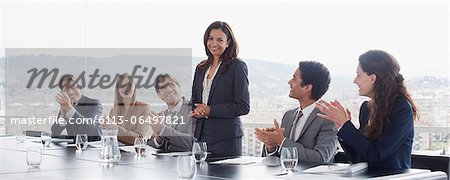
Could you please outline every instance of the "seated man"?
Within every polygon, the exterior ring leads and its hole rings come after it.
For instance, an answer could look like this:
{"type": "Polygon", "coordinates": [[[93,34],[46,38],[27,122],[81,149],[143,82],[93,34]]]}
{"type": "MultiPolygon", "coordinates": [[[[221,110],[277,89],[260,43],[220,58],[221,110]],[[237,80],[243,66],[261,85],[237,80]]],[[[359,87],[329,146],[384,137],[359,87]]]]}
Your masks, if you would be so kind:
{"type": "Polygon", "coordinates": [[[98,140],[100,139],[100,131],[99,124],[98,120],[102,114],[102,106],[99,100],[93,99],[87,97],[82,95],[81,90],[81,86],[75,83],[73,75],[65,74],[60,79],[58,84],[61,91],[56,96],[56,100],[60,106],[60,110],[58,114],[58,119],[63,118],[65,122],[61,123],[56,122],[56,123],[52,125],[51,130],[53,136],[60,136],[63,130],[66,129],[68,136],[72,136],[74,137],[78,134],[87,134],[89,141],[98,140]]]}
{"type": "Polygon", "coordinates": [[[274,119],[274,127],[263,129],[255,128],[255,134],[258,139],[264,143],[263,156],[269,156],[271,155],[278,156],[282,147],[296,147],[298,151],[298,160],[303,161],[323,163],[331,162],[337,149],[337,130],[334,124],[323,120],[316,115],[319,111],[315,107],[315,102],[321,98],[328,89],[330,81],[329,71],[321,63],[309,61],[301,61],[292,78],[288,82],[290,89],[289,97],[299,100],[299,106],[286,112],[283,116],[280,129],[278,122],[274,119]]]}
{"type": "Polygon", "coordinates": [[[148,145],[152,146],[152,147],[169,151],[191,151],[192,145],[195,140],[193,136],[194,124],[193,119],[189,115],[192,106],[188,104],[190,102],[180,95],[180,84],[175,78],[168,74],[159,74],[155,79],[155,90],[160,98],[167,104],[167,109],[162,111],[157,115],[162,116],[166,119],[164,122],[170,121],[169,124],[161,125],[163,124],[151,124],[154,132],[153,136],[147,141],[148,145]]]}

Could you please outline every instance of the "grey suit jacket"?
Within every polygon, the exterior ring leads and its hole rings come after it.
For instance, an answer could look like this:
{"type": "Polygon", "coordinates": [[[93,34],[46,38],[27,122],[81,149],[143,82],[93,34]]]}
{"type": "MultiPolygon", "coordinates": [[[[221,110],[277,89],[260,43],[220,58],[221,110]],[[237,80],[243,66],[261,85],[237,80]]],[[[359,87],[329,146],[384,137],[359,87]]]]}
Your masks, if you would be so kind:
{"type": "MultiPolygon", "coordinates": [[[[99,100],[93,99],[87,97],[82,95],[77,105],[74,106],[76,111],[72,118],[73,118],[72,123],[68,123],[64,126],[60,126],[60,125],[56,123],[52,125],[51,130],[53,136],[60,136],[62,131],[66,128],[68,136],[76,136],[76,134],[87,134],[90,140],[98,140],[100,135],[100,131],[99,124],[98,120],[102,114],[102,105],[99,100]],[[88,123],[83,123],[77,124],[75,120],[78,119],[82,119],[85,118],[93,121],[88,123]]],[[[60,111],[58,114],[58,119],[60,116],[60,111]]]]}
{"type": "MultiPolygon", "coordinates": [[[[335,153],[337,149],[337,129],[334,124],[330,121],[321,118],[316,115],[319,111],[319,110],[315,108],[307,119],[303,127],[298,139],[294,140],[287,138],[284,142],[282,147],[297,147],[298,153],[298,157],[299,161],[306,161],[313,162],[326,163],[331,162],[335,153]]],[[[295,114],[298,108],[296,108],[286,112],[283,117],[281,125],[282,128],[285,128],[284,136],[289,137],[291,130],[295,114]]],[[[263,156],[266,156],[264,149],[263,151],[263,156]]],[[[273,155],[279,156],[279,152],[273,155]]]]}
{"type": "MultiPolygon", "coordinates": [[[[176,116],[183,117],[184,123],[185,124],[181,124],[181,119],[177,124],[173,124],[164,128],[164,130],[160,136],[163,140],[162,145],[158,148],[154,142],[153,137],[148,140],[147,144],[155,148],[162,149],[169,151],[191,151],[193,142],[197,140],[193,137],[193,132],[195,128],[195,119],[190,117],[188,115],[191,110],[191,106],[188,101],[183,97],[182,99],[183,103],[181,108],[179,112],[177,112],[176,116]]],[[[162,112],[165,117],[169,114],[165,114],[162,112]]]]}

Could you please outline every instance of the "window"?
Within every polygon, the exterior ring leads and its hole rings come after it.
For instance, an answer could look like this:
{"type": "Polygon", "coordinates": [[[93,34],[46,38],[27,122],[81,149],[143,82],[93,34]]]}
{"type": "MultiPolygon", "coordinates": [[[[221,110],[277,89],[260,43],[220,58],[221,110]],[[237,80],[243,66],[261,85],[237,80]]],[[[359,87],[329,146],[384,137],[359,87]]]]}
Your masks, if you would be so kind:
{"type": "MultiPolygon", "coordinates": [[[[253,128],[271,126],[274,118],[280,119],[285,111],[296,106],[297,102],[288,97],[289,88],[287,82],[300,60],[313,60],[321,62],[329,68],[332,76],[331,87],[323,99],[340,101],[353,112],[353,120],[357,121],[359,105],[365,100],[357,95],[356,87],[352,82],[355,75],[358,56],[367,50],[374,49],[384,50],[395,56],[399,62],[408,87],[418,105],[423,120],[415,124],[415,141],[414,148],[415,152],[439,154],[449,151],[449,129],[450,117],[448,45],[448,3],[437,1],[392,2],[376,3],[371,1],[354,3],[346,1],[298,2],[281,2],[268,0],[263,3],[238,3],[225,1],[219,5],[212,3],[198,1],[181,5],[170,3],[159,3],[157,7],[150,3],[131,3],[125,6],[120,2],[109,3],[78,1],[67,3],[55,3],[40,1],[23,3],[3,2],[0,56],[4,58],[4,48],[9,47],[39,47],[124,48],[159,47],[170,48],[187,47],[192,49],[194,64],[205,57],[202,39],[204,30],[212,21],[219,20],[226,21],[231,25],[239,44],[241,58],[248,64],[251,96],[251,113],[243,118],[245,130],[244,143],[244,155],[259,155],[262,144],[253,137],[253,128]]],[[[0,93],[4,94],[4,80],[0,79],[0,93]]],[[[0,109],[4,110],[5,105],[0,103],[0,109]]],[[[4,95],[0,100],[4,104],[4,95]]]]}

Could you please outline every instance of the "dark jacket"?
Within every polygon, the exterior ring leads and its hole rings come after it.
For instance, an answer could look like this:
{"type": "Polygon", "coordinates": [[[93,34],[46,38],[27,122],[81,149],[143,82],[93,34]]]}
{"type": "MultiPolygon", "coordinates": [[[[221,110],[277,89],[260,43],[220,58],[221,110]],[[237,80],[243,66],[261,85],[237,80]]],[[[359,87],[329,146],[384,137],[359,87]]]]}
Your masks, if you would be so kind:
{"type": "Polygon", "coordinates": [[[370,111],[367,100],[361,105],[359,118],[360,126],[359,130],[349,121],[345,123],[339,131],[338,136],[340,143],[349,159],[353,162],[365,161],[368,162],[369,168],[376,169],[376,168],[399,169],[407,169],[411,167],[411,155],[414,132],[412,107],[406,99],[399,98],[389,117],[389,122],[384,129],[384,131],[377,141],[373,142],[366,139],[363,132],[368,122],[370,111]]]}
{"type": "MultiPolygon", "coordinates": [[[[224,65],[221,65],[212,83],[210,94],[209,93],[208,105],[211,109],[209,117],[198,119],[196,123],[195,136],[201,143],[202,141],[207,142],[208,150],[212,154],[207,157],[238,156],[242,154],[242,144],[241,139],[243,135],[242,124],[239,116],[248,114],[250,109],[250,104],[248,87],[249,83],[247,76],[248,76],[248,72],[246,64],[240,60],[232,60],[226,70],[224,65]]],[[[201,69],[197,68],[194,76],[192,92],[192,101],[193,105],[197,103],[202,103],[203,82],[207,69],[201,69]]]]}
{"type": "MultiPolygon", "coordinates": [[[[73,105],[76,111],[72,118],[73,118],[72,123],[68,123],[63,127],[56,123],[52,125],[51,130],[53,136],[60,136],[62,131],[65,129],[67,130],[67,135],[74,138],[78,134],[87,134],[89,140],[100,140],[100,136],[99,119],[102,114],[102,105],[99,100],[93,99],[87,97],[82,95],[77,105],[73,105]],[[89,120],[84,123],[77,124],[76,121],[78,119],[82,119],[89,120]]],[[[60,116],[58,112],[58,120],[60,116]]]]}

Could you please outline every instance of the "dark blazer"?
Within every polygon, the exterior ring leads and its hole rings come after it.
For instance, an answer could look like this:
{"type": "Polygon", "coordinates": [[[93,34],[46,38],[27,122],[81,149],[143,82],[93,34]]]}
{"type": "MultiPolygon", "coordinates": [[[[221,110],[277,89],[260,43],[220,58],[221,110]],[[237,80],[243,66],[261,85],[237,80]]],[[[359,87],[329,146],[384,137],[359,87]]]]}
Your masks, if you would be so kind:
{"type": "Polygon", "coordinates": [[[338,137],[341,145],[350,161],[355,162],[365,161],[368,162],[369,168],[375,169],[379,168],[398,169],[406,169],[411,167],[411,155],[414,132],[412,107],[409,102],[402,98],[399,98],[396,103],[389,117],[389,124],[387,124],[381,136],[376,142],[372,142],[366,139],[363,133],[368,121],[370,112],[367,101],[363,103],[360,109],[359,119],[360,125],[359,131],[349,120],[342,126],[338,133],[338,137]]]}
{"type": "MultiPolygon", "coordinates": [[[[155,148],[162,149],[168,151],[192,151],[192,146],[195,140],[193,136],[193,131],[195,128],[195,120],[188,115],[191,110],[191,105],[189,101],[182,97],[182,106],[180,110],[176,115],[178,117],[183,117],[184,124],[174,124],[165,127],[160,137],[162,138],[162,143],[160,147],[157,147],[152,136],[147,142],[147,144],[155,148]]],[[[168,116],[169,115],[165,110],[158,115],[168,116]]],[[[180,119],[178,123],[182,123],[180,119]]]]}
{"type": "MultiPolygon", "coordinates": [[[[67,130],[67,135],[76,137],[76,134],[87,134],[89,140],[100,140],[100,131],[99,124],[98,120],[102,114],[102,105],[99,100],[93,99],[87,97],[82,95],[77,105],[74,106],[76,111],[72,118],[73,118],[72,123],[68,123],[63,127],[56,123],[52,125],[51,130],[53,136],[60,136],[62,131],[65,129],[67,130]],[[83,118],[87,118],[94,121],[92,123],[80,124],[75,124],[75,120],[79,118],[81,119],[83,118]]],[[[58,120],[60,115],[60,111],[58,114],[58,120]]]]}
{"type": "MultiPolygon", "coordinates": [[[[212,153],[208,157],[238,156],[242,154],[242,143],[241,139],[243,135],[242,124],[239,116],[248,114],[250,109],[250,104],[248,86],[249,86],[247,65],[242,60],[232,60],[226,70],[224,65],[221,65],[212,83],[211,90],[209,96],[208,105],[211,109],[210,114],[208,118],[199,118],[196,123],[195,136],[200,142],[205,141],[208,147],[208,151],[212,153]]],[[[203,80],[207,69],[201,69],[197,68],[194,77],[192,91],[192,101],[193,105],[197,103],[202,103],[203,80]]]]}
{"type": "MultiPolygon", "coordinates": [[[[336,133],[337,133],[337,129],[333,122],[323,119],[317,116],[319,110],[315,108],[311,113],[307,119],[302,129],[298,139],[292,140],[288,138],[285,140],[282,147],[297,147],[298,153],[298,159],[300,162],[305,161],[311,162],[326,163],[332,162],[333,157],[337,149],[337,145],[338,143],[336,133]]],[[[290,110],[285,113],[281,122],[281,127],[285,128],[284,135],[285,137],[289,137],[293,123],[295,114],[299,108],[294,109],[290,110]]],[[[262,156],[266,156],[265,150],[264,148],[262,156]]],[[[280,156],[280,153],[275,153],[274,156],[280,156]]]]}

